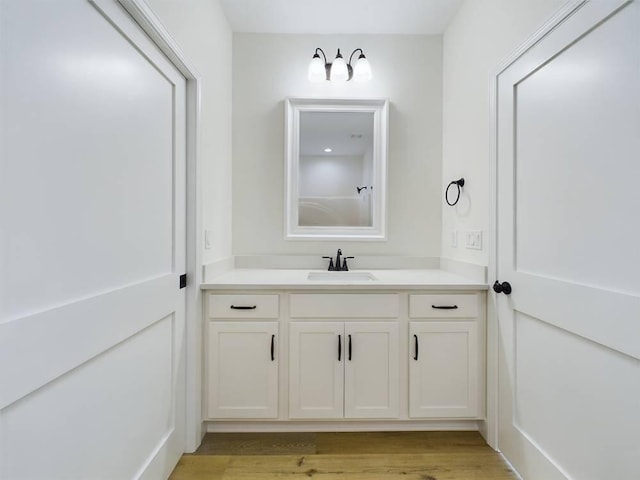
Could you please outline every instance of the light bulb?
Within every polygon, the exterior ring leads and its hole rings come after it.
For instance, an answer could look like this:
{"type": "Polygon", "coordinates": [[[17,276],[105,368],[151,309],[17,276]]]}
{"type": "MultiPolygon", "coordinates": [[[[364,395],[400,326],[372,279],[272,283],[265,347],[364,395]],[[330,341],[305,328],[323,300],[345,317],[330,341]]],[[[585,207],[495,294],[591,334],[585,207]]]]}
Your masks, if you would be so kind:
{"type": "Polygon", "coordinates": [[[347,81],[349,77],[347,65],[345,61],[340,52],[338,48],[338,52],[331,67],[330,74],[330,81],[347,81]]]}
{"type": "Polygon", "coordinates": [[[309,65],[308,70],[308,80],[314,83],[318,83],[326,80],[326,74],[325,65],[323,61],[317,53],[313,57],[309,65]]]}
{"type": "Polygon", "coordinates": [[[372,80],[372,73],[370,64],[366,57],[362,54],[355,65],[353,72],[353,80],[356,82],[364,82],[372,80]]]}

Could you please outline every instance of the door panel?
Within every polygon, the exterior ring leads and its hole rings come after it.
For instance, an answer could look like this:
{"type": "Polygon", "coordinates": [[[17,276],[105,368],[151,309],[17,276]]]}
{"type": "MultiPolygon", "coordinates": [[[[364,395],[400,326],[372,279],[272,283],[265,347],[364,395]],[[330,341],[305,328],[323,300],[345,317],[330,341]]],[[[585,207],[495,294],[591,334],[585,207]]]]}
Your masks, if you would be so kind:
{"type": "Polygon", "coordinates": [[[3,265],[12,275],[0,275],[0,317],[5,320],[17,318],[81,298],[164,274],[173,268],[173,229],[171,211],[173,207],[173,83],[114,29],[96,8],[86,1],[62,6],[52,2],[29,2],[4,2],[4,21],[3,44],[22,48],[3,48],[3,89],[12,93],[3,99],[3,115],[8,131],[3,140],[7,160],[4,164],[2,198],[4,240],[3,265]],[[33,289],[34,279],[47,287],[33,289]]]}
{"type": "Polygon", "coordinates": [[[185,271],[185,80],[116,2],[108,0],[53,2],[28,1],[0,3],[2,41],[0,45],[1,96],[0,235],[0,430],[0,479],[166,478],[184,449],[184,290],[178,290],[178,276],[185,271]]]}
{"type": "Polygon", "coordinates": [[[290,339],[289,362],[290,373],[289,384],[289,418],[343,418],[343,407],[344,399],[343,395],[344,387],[343,364],[345,355],[344,322],[319,322],[297,323],[290,323],[290,339]]]}
{"type": "Polygon", "coordinates": [[[27,395],[3,410],[3,434],[7,441],[3,449],[5,472],[10,472],[6,478],[79,478],[78,472],[93,472],[93,478],[119,478],[123,471],[136,472],[140,467],[140,459],[146,459],[173,428],[174,418],[166,414],[171,410],[172,396],[172,352],[174,319],[170,315],[116,346],[46,385],[36,394],[27,395]],[[106,451],[118,454],[118,460],[106,462],[102,459],[106,451]],[[54,431],[74,434],[57,434],[53,443],[48,433],[50,429],[54,431]],[[107,439],[119,439],[120,445],[116,451],[107,439]],[[65,472],[64,476],[57,473],[44,477],[42,472],[65,472]],[[91,448],[82,448],[83,443],[89,444],[91,448]],[[114,368],[118,370],[119,376],[113,375],[114,368]],[[96,464],[102,469],[96,472],[96,464]],[[75,456],[79,450],[84,454],[75,456]]]}
{"type": "Polygon", "coordinates": [[[209,329],[209,373],[211,380],[209,391],[209,418],[278,418],[278,371],[277,352],[278,322],[235,322],[211,322],[209,329]],[[270,355],[273,341],[273,357],[270,355]]]}
{"type": "MultiPolygon", "coordinates": [[[[517,429],[524,434],[550,458],[556,462],[562,460],[564,468],[574,478],[594,478],[594,470],[599,471],[599,479],[613,465],[624,465],[630,455],[637,453],[637,441],[629,444],[628,440],[637,437],[637,423],[630,414],[637,410],[637,397],[629,393],[639,384],[637,359],[602,347],[598,344],[562,330],[536,318],[517,312],[515,316],[515,350],[517,354],[514,366],[514,423],[517,429]],[[607,462],[589,461],[584,458],[584,452],[592,449],[608,454],[607,462]],[[589,415],[589,421],[585,421],[584,415],[589,415]]],[[[628,478],[621,474],[618,478],[628,478]]]]}
{"type": "Polygon", "coordinates": [[[498,279],[512,283],[513,294],[497,296],[500,338],[499,365],[500,410],[498,447],[526,479],[582,478],[634,478],[640,447],[636,437],[640,422],[633,399],[640,398],[640,285],[636,272],[640,254],[632,240],[640,233],[635,211],[640,202],[639,189],[629,188],[625,179],[640,175],[640,44],[640,7],[637,1],[604,0],[585,3],[499,75],[497,85],[498,252],[497,259],[498,279]]]}
{"type": "Polygon", "coordinates": [[[399,357],[398,324],[389,322],[346,322],[345,327],[346,351],[345,374],[345,418],[397,418],[399,406],[399,357]]]}
{"type": "Polygon", "coordinates": [[[409,413],[412,418],[428,417],[475,418],[481,416],[478,395],[479,370],[480,358],[478,350],[478,329],[477,322],[444,321],[440,322],[410,322],[411,349],[413,352],[409,367],[410,398],[409,413]]]}
{"type": "Polygon", "coordinates": [[[629,263],[640,264],[640,252],[633,243],[620,240],[634,238],[636,223],[628,220],[637,216],[634,188],[626,188],[624,178],[640,178],[640,164],[630,155],[640,150],[640,137],[637,130],[640,111],[632,96],[638,81],[637,62],[624,60],[638,40],[636,19],[630,10],[615,15],[568,47],[515,85],[515,141],[516,230],[515,268],[519,271],[569,282],[640,295],[640,278],[633,269],[623,268],[629,263]],[[580,168],[567,158],[601,160],[580,162],[580,168]],[[593,255],[593,252],[606,252],[606,255],[593,255]]]}

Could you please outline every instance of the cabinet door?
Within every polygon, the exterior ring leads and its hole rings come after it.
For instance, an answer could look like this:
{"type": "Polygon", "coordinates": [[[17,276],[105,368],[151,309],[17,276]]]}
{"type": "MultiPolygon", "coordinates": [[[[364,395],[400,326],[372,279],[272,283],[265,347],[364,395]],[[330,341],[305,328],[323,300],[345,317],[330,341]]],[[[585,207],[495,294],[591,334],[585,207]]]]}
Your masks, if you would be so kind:
{"type": "Polygon", "coordinates": [[[409,375],[410,389],[410,416],[415,418],[420,417],[476,418],[479,414],[479,384],[478,327],[476,321],[456,322],[410,322],[410,370],[409,375]]]}
{"type": "Polygon", "coordinates": [[[209,326],[209,387],[208,417],[213,418],[277,418],[278,411],[277,322],[211,322],[209,326]]]}
{"type": "Polygon", "coordinates": [[[394,322],[347,322],[345,326],[346,347],[345,370],[345,418],[397,418],[399,402],[399,363],[398,324],[394,322]]]}
{"type": "Polygon", "coordinates": [[[289,417],[294,418],[343,418],[343,364],[345,352],[344,326],[343,322],[299,322],[290,324],[290,339],[289,362],[290,368],[289,391],[289,417]]]}

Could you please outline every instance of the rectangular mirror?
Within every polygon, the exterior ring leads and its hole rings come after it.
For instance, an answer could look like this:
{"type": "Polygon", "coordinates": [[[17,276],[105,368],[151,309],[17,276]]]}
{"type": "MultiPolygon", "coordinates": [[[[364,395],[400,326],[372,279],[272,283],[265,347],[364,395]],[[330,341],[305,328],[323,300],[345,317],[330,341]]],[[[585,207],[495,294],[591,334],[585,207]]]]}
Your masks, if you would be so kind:
{"type": "Polygon", "coordinates": [[[340,99],[312,99],[290,98],[285,100],[286,126],[286,151],[285,236],[291,239],[323,239],[384,240],[386,236],[386,185],[388,100],[340,99]]]}

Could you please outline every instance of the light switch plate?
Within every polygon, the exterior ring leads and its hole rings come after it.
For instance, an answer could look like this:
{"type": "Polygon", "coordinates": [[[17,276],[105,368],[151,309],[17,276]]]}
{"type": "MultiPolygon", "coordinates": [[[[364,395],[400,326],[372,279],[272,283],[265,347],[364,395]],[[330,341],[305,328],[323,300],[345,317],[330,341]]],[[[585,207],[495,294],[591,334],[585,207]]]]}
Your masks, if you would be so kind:
{"type": "Polygon", "coordinates": [[[482,250],[482,230],[470,230],[466,232],[465,239],[465,245],[467,249],[482,250]]]}
{"type": "Polygon", "coordinates": [[[458,244],[458,234],[457,230],[453,230],[451,233],[451,247],[456,248],[457,248],[458,244]]]}
{"type": "Polygon", "coordinates": [[[213,231],[211,230],[205,230],[204,248],[207,249],[212,249],[213,247],[213,231]]]}

